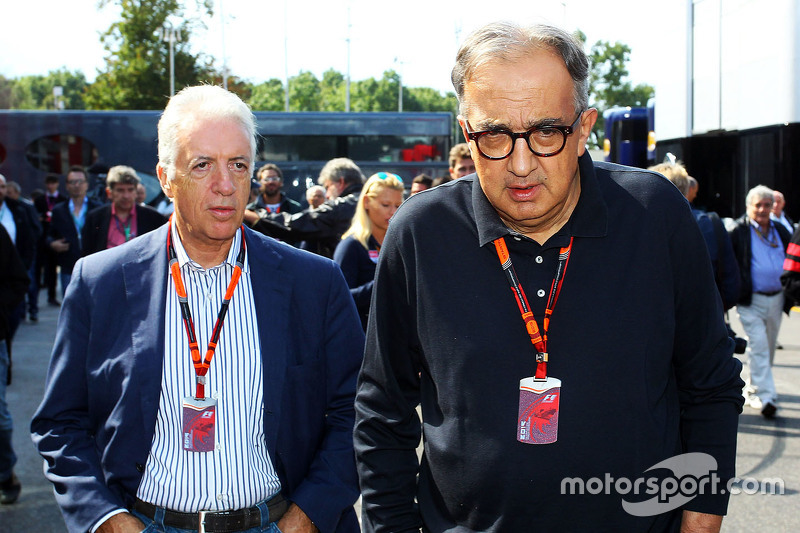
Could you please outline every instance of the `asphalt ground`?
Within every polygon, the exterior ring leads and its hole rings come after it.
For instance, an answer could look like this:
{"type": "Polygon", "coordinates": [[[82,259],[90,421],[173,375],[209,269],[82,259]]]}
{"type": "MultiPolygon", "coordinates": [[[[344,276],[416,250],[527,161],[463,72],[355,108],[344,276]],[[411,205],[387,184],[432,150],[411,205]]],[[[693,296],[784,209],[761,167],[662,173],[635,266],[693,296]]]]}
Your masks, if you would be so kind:
{"type": "MultiPolygon", "coordinates": [[[[740,492],[731,496],[728,514],[723,523],[722,531],[728,533],[759,531],[781,533],[800,532],[800,310],[794,310],[789,317],[784,316],[779,339],[784,349],[777,351],[774,366],[775,381],[780,396],[778,418],[766,421],[755,409],[746,407],[740,418],[737,459],[737,474],[741,481],[733,487],[740,492]]],[[[22,483],[22,492],[18,502],[12,505],[0,505],[0,533],[60,533],[66,531],[50,485],[42,474],[42,461],[29,438],[29,422],[42,396],[44,381],[56,328],[59,308],[46,305],[46,298],[41,297],[39,323],[23,322],[20,326],[13,346],[14,378],[6,396],[15,422],[14,447],[19,457],[16,472],[22,483]]],[[[740,334],[744,333],[733,311],[731,317],[732,327],[740,334]]]]}

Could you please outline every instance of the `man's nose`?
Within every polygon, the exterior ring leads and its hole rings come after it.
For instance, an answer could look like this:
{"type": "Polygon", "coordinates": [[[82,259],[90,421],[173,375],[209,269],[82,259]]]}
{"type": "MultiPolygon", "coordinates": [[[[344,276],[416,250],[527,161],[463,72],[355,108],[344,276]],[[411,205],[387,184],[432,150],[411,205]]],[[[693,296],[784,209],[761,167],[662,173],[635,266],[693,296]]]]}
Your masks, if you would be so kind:
{"type": "Polygon", "coordinates": [[[521,177],[529,175],[538,165],[538,159],[529,148],[527,141],[523,138],[518,138],[514,140],[515,144],[512,153],[507,159],[508,170],[514,174],[521,177]]]}

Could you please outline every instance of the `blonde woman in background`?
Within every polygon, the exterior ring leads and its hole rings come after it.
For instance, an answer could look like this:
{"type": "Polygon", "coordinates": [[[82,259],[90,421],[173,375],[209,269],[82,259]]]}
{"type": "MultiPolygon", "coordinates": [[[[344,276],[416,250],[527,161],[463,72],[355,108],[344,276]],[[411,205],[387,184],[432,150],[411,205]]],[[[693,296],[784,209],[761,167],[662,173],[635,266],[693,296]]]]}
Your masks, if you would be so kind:
{"type": "Polygon", "coordinates": [[[344,234],[334,253],[333,259],[338,263],[344,275],[361,317],[362,325],[366,328],[372,289],[378,255],[391,218],[403,200],[404,186],[402,179],[396,174],[381,172],[371,176],[363,187],[350,228],[344,234]]]}

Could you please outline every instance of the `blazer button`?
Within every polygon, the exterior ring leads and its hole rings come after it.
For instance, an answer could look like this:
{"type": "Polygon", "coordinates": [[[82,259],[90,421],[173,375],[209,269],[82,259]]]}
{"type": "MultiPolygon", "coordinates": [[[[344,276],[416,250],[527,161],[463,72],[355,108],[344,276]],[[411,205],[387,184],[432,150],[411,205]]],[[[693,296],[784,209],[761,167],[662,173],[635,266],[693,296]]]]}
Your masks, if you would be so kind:
{"type": "Polygon", "coordinates": [[[143,473],[144,469],[144,465],[142,464],[136,463],[136,469],[139,473],[143,473]]]}

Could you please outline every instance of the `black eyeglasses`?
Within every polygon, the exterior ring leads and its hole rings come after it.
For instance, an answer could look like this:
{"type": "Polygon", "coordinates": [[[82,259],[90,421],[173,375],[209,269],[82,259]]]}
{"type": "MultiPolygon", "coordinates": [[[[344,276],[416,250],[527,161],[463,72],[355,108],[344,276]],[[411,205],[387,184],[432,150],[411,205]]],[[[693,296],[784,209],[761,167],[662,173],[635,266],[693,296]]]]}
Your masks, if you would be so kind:
{"type": "Polygon", "coordinates": [[[505,129],[500,129],[480,131],[468,131],[472,128],[467,120],[467,136],[469,140],[475,141],[478,150],[483,157],[492,160],[501,160],[510,156],[513,151],[517,139],[524,138],[531,152],[540,157],[550,157],[559,154],[566,145],[567,137],[575,131],[582,115],[582,110],[570,126],[556,125],[537,126],[526,131],[518,133],[505,129]]]}

